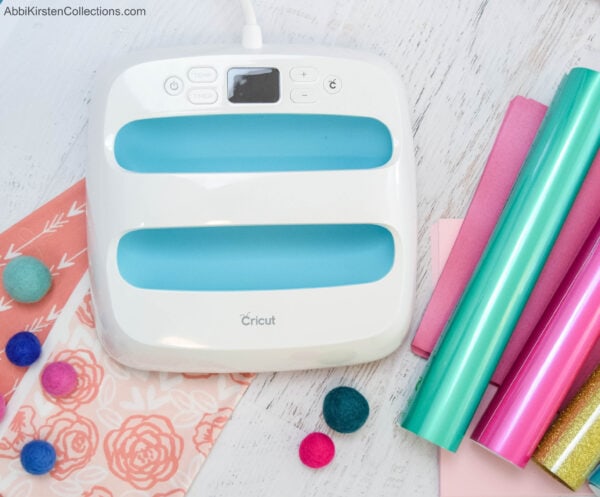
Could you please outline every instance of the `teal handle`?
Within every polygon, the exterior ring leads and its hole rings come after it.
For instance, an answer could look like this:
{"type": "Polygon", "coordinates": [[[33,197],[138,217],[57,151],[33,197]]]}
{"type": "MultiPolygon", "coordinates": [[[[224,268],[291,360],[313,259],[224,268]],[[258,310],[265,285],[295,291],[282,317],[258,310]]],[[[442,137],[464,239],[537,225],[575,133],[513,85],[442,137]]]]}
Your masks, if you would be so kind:
{"type": "Polygon", "coordinates": [[[118,131],[114,145],[115,160],[124,169],[138,173],[210,173],[275,172],[372,169],[385,165],[391,158],[393,151],[392,137],[387,126],[377,119],[359,116],[311,114],[250,114],[213,114],[159,117],[129,122],[118,131]]]}
{"type": "Polygon", "coordinates": [[[328,287],[371,283],[385,277],[393,266],[395,251],[393,234],[382,226],[367,224],[325,224],[321,225],[278,225],[187,227],[140,229],[129,232],[120,239],[117,250],[117,263],[120,275],[131,285],[142,289],[174,291],[237,291],[282,290],[328,287]]]}
{"type": "Polygon", "coordinates": [[[420,381],[402,422],[403,427],[445,449],[456,451],[472,419],[501,356],[586,175],[600,146],[600,73],[584,68],[575,68],[564,78],[540,128],[503,211],[480,260],[430,359],[424,375],[420,381]]]}

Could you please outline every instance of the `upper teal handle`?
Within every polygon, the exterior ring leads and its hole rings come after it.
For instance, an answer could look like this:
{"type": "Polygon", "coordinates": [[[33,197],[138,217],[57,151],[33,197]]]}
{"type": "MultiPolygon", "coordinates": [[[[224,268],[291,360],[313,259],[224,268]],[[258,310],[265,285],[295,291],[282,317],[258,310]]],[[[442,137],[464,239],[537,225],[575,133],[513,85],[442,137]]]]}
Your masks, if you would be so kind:
{"type": "Polygon", "coordinates": [[[125,169],[140,173],[196,173],[340,170],[369,169],[382,166],[390,160],[393,151],[392,138],[388,129],[381,121],[369,117],[313,114],[218,114],[153,118],[130,122],[119,130],[115,139],[114,152],[117,163],[125,169]]]}

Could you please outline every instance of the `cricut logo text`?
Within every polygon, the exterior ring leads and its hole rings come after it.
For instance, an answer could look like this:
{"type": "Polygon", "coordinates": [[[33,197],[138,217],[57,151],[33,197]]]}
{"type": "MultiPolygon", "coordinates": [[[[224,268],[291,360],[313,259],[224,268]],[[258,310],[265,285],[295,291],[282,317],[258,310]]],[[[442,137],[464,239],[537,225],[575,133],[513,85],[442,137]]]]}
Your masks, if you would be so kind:
{"type": "Polygon", "coordinates": [[[275,319],[276,319],[274,315],[268,317],[252,315],[250,312],[245,314],[241,314],[241,324],[244,326],[273,326],[276,324],[275,319]]]}

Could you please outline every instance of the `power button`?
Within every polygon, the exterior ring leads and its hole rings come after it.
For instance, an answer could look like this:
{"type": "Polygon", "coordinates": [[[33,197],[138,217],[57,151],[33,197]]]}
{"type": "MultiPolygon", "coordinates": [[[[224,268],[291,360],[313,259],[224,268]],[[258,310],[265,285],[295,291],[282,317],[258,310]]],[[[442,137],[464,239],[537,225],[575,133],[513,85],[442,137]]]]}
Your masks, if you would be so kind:
{"type": "Polygon", "coordinates": [[[180,78],[175,76],[171,76],[165,80],[164,84],[164,88],[167,94],[174,96],[179,95],[183,90],[183,82],[180,78]]]}
{"type": "Polygon", "coordinates": [[[329,75],[324,79],[323,84],[325,91],[331,94],[338,93],[342,88],[342,84],[341,79],[337,76],[333,75],[329,75]]]}

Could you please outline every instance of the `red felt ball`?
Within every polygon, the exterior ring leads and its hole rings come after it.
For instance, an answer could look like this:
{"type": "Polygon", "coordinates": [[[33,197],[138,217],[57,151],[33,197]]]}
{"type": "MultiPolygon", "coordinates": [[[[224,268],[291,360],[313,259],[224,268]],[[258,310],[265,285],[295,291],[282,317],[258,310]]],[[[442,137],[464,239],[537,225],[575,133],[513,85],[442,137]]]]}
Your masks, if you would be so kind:
{"type": "Polygon", "coordinates": [[[41,380],[42,385],[45,391],[49,394],[56,397],[63,397],[68,395],[74,391],[77,385],[77,373],[73,366],[66,362],[58,361],[49,364],[45,367],[42,373],[41,380]]]}
{"type": "Polygon", "coordinates": [[[320,468],[330,463],[335,454],[335,447],[331,438],[324,433],[314,432],[305,437],[301,443],[299,449],[299,457],[304,464],[312,468],[320,468]]]}
{"type": "Polygon", "coordinates": [[[2,394],[0,394],[0,421],[2,420],[5,414],[6,410],[6,403],[4,398],[2,394]]]}

